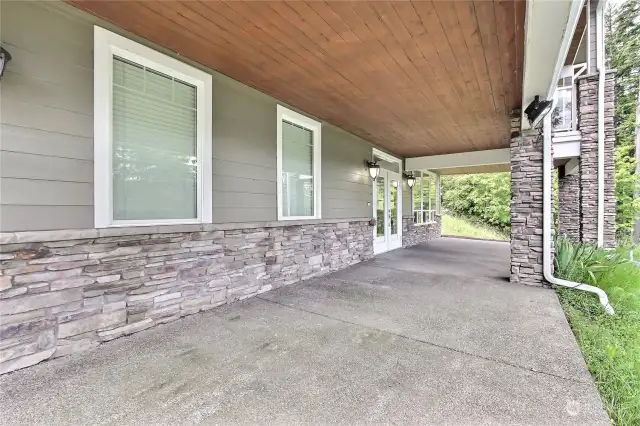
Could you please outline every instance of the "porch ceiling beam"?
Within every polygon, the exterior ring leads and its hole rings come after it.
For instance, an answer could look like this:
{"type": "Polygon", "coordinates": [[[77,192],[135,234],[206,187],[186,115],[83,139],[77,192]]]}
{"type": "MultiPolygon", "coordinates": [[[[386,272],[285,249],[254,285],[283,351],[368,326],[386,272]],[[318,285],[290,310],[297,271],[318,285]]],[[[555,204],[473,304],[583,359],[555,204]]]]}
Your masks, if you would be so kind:
{"type": "Polygon", "coordinates": [[[407,158],[405,161],[405,167],[407,171],[424,170],[433,170],[455,168],[482,166],[500,164],[509,164],[510,160],[510,148],[498,149],[461,153],[407,158]]]}
{"type": "MultiPolygon", "coordinates": [[[[522,107],[523,111],[534,99],[537,94],[540,98],[549,99],[553,96],[558,78],[565,61],[585,0],[558,0],[554,1],[542,0],[528,0],[525,27],[525,48],[522,107]]],[[[522,128],[527,130],[530,126],[523,112],[522,119],[522,128]]]]}

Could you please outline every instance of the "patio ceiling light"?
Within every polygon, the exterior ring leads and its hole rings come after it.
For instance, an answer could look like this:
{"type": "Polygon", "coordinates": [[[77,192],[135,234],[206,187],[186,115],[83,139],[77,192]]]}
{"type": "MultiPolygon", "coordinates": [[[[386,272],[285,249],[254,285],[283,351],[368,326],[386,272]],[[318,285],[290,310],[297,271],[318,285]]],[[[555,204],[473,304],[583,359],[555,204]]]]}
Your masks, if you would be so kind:
{"type": "Polygon", "coordinates": [[[379,175],[380,171],[380,165],[379,165],[375,162],[371,162],[367,161],[367,165],[369,172],[370,175],[373,181],[377,181],[376,180],[379,175]]]}
{"type": "Polygon", "coordinates": [[[407,185],[410,187],[408,188],[413,188],[414,185],[416,180],[413,174],[405,174],[406,179],[407,181],[407,185]]]}
{"type": "Polygon", "coordinates": [[[1,79],[3,75],[6,68],[7,63],[12,59],[11,54],[7,51],[4,48],[0,47],[0,79],[1,79]]]}
{"type": "Polygon", "coordinates": [[[539,122],[551,111],[553,106],[553,101],[549,100],[540,101],[539,96],[535,96],[534,102],[533,100],[525,110],[525,111],[531,127],[536,127],[539,122]]]}

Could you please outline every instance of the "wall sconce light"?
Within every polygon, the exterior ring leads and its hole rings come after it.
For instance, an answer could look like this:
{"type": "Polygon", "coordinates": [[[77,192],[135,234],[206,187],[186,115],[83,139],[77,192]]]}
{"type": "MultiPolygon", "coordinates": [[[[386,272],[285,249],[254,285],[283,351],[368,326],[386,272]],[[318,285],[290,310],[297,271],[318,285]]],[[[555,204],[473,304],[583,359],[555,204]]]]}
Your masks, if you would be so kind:
{"type": "Polygon", "coordinates": [[[370,175],[373,181],[375,182],[380,172],[380,165],[379,165],[375,162],[371,162],[367,161],[366,165],[367,165],[369,172],[370,175]]]}
{"type": "Polygon", "coordinates": [[[411,190],[415,184],[416,180],[413,174],[405,174],[406,180],[407,180],[407,184],[411,190]]]}
{"type": "Polygon", "coordinates": [[[524,111],[530,123],[531,127],[536,127],[540,122],[551,110],[553,106],[553,102],[549,100],[540,101],[539,96],[536,95],[534,101],[530,103],[528,107],[524,111]]]}
{"type": "Polygon", "coordinates": [[[0,80],[4,74],[7,64],[11,59],[12,58],[10,53],[6,50],[4,48],[0,47],[0,80]]]}

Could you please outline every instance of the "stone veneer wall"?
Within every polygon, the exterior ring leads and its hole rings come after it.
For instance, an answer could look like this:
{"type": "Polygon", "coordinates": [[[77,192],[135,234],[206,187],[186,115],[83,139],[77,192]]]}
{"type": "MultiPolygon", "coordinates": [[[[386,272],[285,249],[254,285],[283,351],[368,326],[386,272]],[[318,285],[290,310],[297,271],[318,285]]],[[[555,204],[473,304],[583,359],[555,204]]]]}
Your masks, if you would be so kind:
{"type": "Polygon", "coordinates": [[[510,149],[511,159],[511,239],[510,243],[511,257],[511,265],[510,282],[536,286],[544,286],[543,271],[543,139],[537,128],[522,134],[516,132],[512,133],[510,149]]]}
{"type": "MultiPolygon", "coordinates": [[[[598,74],[583,77],[578,79],[578,122],[582,136],[581,145],[580,177],[581,195],[580,201],[581,209],[581,241],[587,243],[597,243],[598,235],[598,104],[598,74]]],[[[604,124],[605,134],[605,177],[604,200],[604,247],[615,247],[615,219],[616,211],[615,188],[615,170],[614,159],[615,145],[614,112],[614,94],[615,72],[609,70],[605,76],[604,124]]]]}
{"type": "Polygon", "coordinates": [[[436,214],[436,220],[434,223],[424,224],[415,224],[413,218],[414,217],[403,217],[403,223],[402,246],[407,247],[422,243],[441,237],[441,216],[436,214]]]}
{"type": "Polygon", "coordinates": [[[574,242],[580,242],[580,178],[578,174],[570,174],[558,178],[558,234],[565,237],[574,242]]]}
{"type": "Polygon", "coordinates": [[[349,221],[319,221],[315,223],[271,226],[267,224],[240,225],[230,228],[214,225],[70,231],[53,231],[49,233],[3,234],[0,260],[0,374],[35,364],[43,360],[87,349],[109,340],[236,300],[244,299],[269,290],[344,268],[372,257],[372,232],[367,220],[349,221]]]}

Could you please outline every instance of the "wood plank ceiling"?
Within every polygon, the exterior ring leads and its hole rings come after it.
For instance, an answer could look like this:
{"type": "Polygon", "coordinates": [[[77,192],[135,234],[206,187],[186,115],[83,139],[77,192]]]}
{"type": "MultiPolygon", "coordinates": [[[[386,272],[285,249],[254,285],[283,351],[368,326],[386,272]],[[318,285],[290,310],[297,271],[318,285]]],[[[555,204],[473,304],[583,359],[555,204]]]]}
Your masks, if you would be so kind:
{"type": "Polygon", "coordinates": [[[209,67],[342,128],[394,153],[405,157],[463,152],[508,147],[510,131],[509,115],[513,109],[520,108],[523,64],[525,0],[385,1],[296,1],[290,2],[256,1],[147,1],[65,0],[73,5],[129,31],[209,67]]]}

